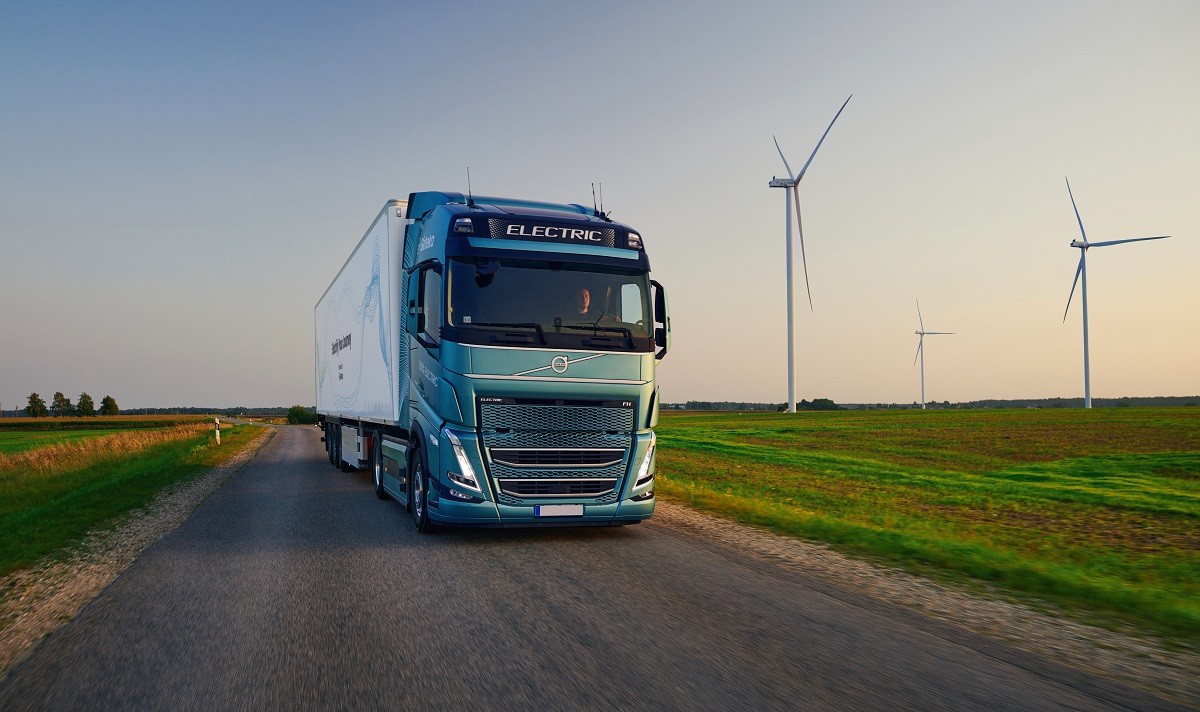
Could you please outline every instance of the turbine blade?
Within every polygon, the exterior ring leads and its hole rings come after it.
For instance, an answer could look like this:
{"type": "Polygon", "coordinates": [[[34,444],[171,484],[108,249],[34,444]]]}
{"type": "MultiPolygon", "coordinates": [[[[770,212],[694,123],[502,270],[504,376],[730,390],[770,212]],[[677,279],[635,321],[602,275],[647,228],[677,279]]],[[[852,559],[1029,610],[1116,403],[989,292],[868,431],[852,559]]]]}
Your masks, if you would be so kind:
{"type": "Polygon", "coordinates": [[[798,183],[805,173],[830,130],[852,97],[851,94],[841,107],[827,128],[810,156],[799,173],[795,177],[794,181],[798,183]]]}
{"type": "Polygon", "coordinates": [[[777,139],[773,134],[773,138],[778,152],[785,165],[786,170],[788,171],[789,179],[795,181],[795,178],[785,157],[778,143],[777,139]]]}
{"type": "Polygon", "coordinates": [[[915,367],[917,360],[920,355],[922,349],[923,343],[923,335],[919,340],[918,347],[916,352],[914,356],[914,360],[913,364],[915,367]]]}
{"type": "Polygon", "coordinates": [[[1083,239],[1084,243],[1087,243],[1086,233],[1084,230],[1080,216],[1069,184],[1069,180],[1064,176],[1072,204],[1083,239]]]}
{"type": "Polygon", "coordinates": [[[1157,236],[1155,237],[1150,237],[1126,239],[1100,242],[1094,243],[1089,243],[1089,247],[1093,247],[1106,246],[1125,243],[1150,240],[1165,239],[1171,236],[1157,236]]]}
{"type": "Polygon", "coordinates": [[[925,329],[923,323],[923,319],[919,307],[919,300],[915,300],[916,302],[916,307],[918,312],[920,328],[923,333],[925,329]]]}
{"type": "Polygon", "coordinates": [[[1080,275],[1084,268],[1084,262],[1085,256],[1081,248],[1081,254],[1080,259],[1075,276],[1072,287],[1064,313],[1063,321],[1065,321],[1073,295],[1075,288],[1078,283],[1080,275]]]}
{"type": "Polygon", "coordinates": [[[930,334],[937,335],[952,335],[956,332],[944,332],[928,331],[923,333],[930,336],[930,334]]]}
{"type": "Polygon", "coordinates": [[[799,199],[798,196],[798,190],[794,185],[791,189],[795,205],[797,222],[797,230],[802,260],[802,265],[805,277],[806,289],[810,306],[810,312],[815,312],[812,302],[811,293],[807,271],[804,242],[799,199]]]}

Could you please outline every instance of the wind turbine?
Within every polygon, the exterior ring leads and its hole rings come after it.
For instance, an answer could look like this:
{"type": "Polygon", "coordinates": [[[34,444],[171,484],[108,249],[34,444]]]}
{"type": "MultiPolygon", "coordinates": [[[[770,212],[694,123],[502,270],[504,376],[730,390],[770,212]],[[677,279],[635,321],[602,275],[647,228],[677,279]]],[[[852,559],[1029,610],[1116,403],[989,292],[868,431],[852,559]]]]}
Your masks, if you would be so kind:
{"type": "Polygon", "coordinates": [[[923,319],[919,307],[919,299],[916,303],[918,314],[920,328],[915,333],[920,336],[918,346],[914,360],[914,366],[916,365],[918,356],[920,358],[921,370],[921,408],[926,410],[925,395],[925,385],[923,343],[923,339],[925,335],[951,335],[955,332],[948,332],[926,331],[923,324],[923,319]]]}
{"type": "Polygon", "coordinates": [[[795,413],[794,353],[793,280],[792,232],[791,215],[793,202],[796,210],[797,230],[800,237],[800,246],[809,304],[812,311],[811,290],[809,286],[805,256],[798,189],[798,185],[830,130],[852,97],[852,94],[843,104],[827,128],[806,162],[798,174],[793,174],[776,138],[773,135],[776,147],[788,173],[787,179],[773,177],[768,187],[785,189],[786,239],[787,311],[788,369],[788,389],[787,412],[795,413]]]}
{"type": "Polygon", "coordinates": [[[1083,330],[1083,350],[1085,397],[1084,407],[1090,409],[1091,405],[1088,330],[1087,288],[1086,271],[1086,253],[1089,248],[1107,246],[1125,243],[1161,239],[1165,239],[1170,236],[1161,236],[1136,238],[1097,242],[1089,242],[1070,188],[1069,181],[1064,177],[1075,214],[1082,236],[1082,240],[1074,240],[1070,243],[1071,247],[1080,249],[1080,258],[1071,290],[1064,313],[1063,321],[1065,322],[1074,291],[1082,276],[1081,298],[1082,302],[1083,330]]]}

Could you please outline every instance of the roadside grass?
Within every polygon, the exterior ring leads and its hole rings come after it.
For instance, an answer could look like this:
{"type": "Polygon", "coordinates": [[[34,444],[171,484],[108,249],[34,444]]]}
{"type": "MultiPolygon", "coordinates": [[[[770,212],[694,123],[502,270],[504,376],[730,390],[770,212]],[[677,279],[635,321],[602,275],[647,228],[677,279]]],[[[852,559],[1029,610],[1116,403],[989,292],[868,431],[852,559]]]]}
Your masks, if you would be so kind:
{"type": "Polygon", "coordinates": [[[182,424],[203,422],[212,423],[212,416],[192,415],[119,415],[115,416],[18,418],[0,418],[0,433],[18,431],[97,430],[136,429],[159,428],[182,424]]]}
{"type": "Polygon", "coordinates": [[[235,455],[261,430],[254,426],[222,427],[222,446],[215,446],[211,427],[203,422],[162,429],[129,431],[58,443],[13,454],[0,454],[0,576],[32,564],[44,557],[62,556],[79,543],[87,532],[150,502],[165,487],[191,478],[235,455]]]}
{"type": "Polygon", "coordinates": [[[27,431],[0,431],[0,454],[10,454],[55,444],[90,438],[113,433],[112,429],[81,429],[77,430],[49,430],[27,431]]]}
{"type": "Polygon", "coordinates": [[[685,503],[941,579],[995,587],[1026,600],[1051,603],[1095,621],[1129,623],[1178,642],[1200,643],[1200,409],[1119,409],[1084,411],[867,411],[789,414],[664,413],[658,431],[658,493],[685,503]]]}

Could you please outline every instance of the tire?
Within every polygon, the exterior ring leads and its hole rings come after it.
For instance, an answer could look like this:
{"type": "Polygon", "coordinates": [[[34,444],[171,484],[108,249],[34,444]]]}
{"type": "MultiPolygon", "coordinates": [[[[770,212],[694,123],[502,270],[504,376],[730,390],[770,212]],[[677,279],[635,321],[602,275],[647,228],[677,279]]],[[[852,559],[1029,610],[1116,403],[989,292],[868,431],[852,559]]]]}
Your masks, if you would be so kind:
{"type": "Polygon", "coordinates": [[[429,533],[435,527],[429,517],[427,495],[429,488],[429,480],[423,460],[422,452],[419,448],[414,454],[411,468],[409,502],[415,529],[421,533],[429,533]]]}
{"type": "Polygon", "coordinates": [[[372,463],[372,467],[374,486],[376,497],[382,500],[386,500],[390,498],[383,486],[382,439],[379,433],[373,434],[372,463]]]}
{"type": "Polygon", "coordinates": [[[325,444],[327,452],[327,459],[331,465],[336,465],[335,454],[336,456],[335,444],[336,440],[333,434],[335,429],[334,424],[325,423],[325,444]]]}

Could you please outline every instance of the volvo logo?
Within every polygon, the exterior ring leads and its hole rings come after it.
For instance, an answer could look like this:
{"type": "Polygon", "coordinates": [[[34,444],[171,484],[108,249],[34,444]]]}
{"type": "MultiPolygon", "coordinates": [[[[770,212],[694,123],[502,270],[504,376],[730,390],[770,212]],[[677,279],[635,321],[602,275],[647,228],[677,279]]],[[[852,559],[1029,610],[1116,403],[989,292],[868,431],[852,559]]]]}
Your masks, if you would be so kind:
{"type": "Polygon", "coordinates": [[[569,364],[568,357],[561,355],[554,357],[551,362],[551,367],[555,373],[561,374],[567,371],[569,364]]]}

